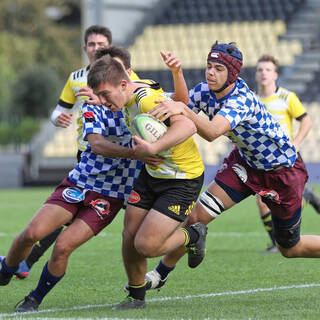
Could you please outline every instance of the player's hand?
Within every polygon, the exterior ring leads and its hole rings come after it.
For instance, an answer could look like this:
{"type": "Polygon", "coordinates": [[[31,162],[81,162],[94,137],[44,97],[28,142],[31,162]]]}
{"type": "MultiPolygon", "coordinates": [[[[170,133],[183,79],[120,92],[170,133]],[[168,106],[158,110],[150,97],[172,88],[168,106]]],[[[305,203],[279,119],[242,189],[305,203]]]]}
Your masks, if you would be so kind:
{"type": "Polygon", "coordinates": [[[73,114],[69,114],[69,113],[62,112],[56,119],[56,125],[60,127],[65,128],[69,127],[72,122],[72,118],[73,114]]]}
{"type": "Polygon", "coordinates": [[[85,99],[85,101],[87,104],[94,105],[101,105],[100,99],[94,94],[92,89],[90,87],[86,86],[84,87],[82,87],[75,95],[75,96],[79,96],[88,97],[88,99],[85,99]]]}
{"type": "Polygon", "coordinates": [[[163,157],[155,156],[147,156],[140,159],[140,160],[151,166],[156,166],[161,164],[164,160],[164,158],[163,157]]]}
{"type": "Polygon", "coordinates": [[[165,100],[160,100],[154,101],[159,104],[149,111],[149,114],[161,120],[162,121],[164,121],[173,115],[184,114],[184,104],[170,100],[169,100],[163,99],[165,100]]]}
{"type": "Polygon", "coordinates": [[[295,140],[293,138],[292,143],[294,147],[295,147],[298,152],[299,149],[299,143],[295,140]]]}
{"type": "Polygon", "coordinates": [[[160,51],[160,53],[165,64],[170,68],[172,72],[177,72],[181,70],[181,63],[180,59],[171,52],[169,51],[160,51]]]}
{"type": "Polygon", "coordinates": [[[154,147],[154,144],[152,144],[144,140],[137,136],[133,136],[133,151],[137,158],[142,159],[140,158],[145,158],[146,156],[155,155],[157,152],[154,147]]]}

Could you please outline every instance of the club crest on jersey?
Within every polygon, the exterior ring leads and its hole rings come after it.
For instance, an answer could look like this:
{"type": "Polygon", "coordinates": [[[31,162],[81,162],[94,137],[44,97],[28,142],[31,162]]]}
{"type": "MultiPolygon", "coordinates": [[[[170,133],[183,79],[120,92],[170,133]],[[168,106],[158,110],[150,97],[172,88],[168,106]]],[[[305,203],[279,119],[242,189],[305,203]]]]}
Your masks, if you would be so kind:
{"type": "Polygon", "coordinates": [[[85,122],[95,122],[95,117],[93,112],[89,111],[85,112],[84,111],[83,115],[85,119],[85,122]]]}
{"type": "Polygon", "coordinates": [[[128,203],[138,203],[140,200],[141,199],[140,196],[136,191],[132,190],[130,194],[128,199],[128,203]]]}
{"type": "Polygon", "coordinates": [[[233,171],[236,173],[240,180],[244,183],[247,181],[247,177],[248,178],[246,169],[241,165],[236,163],[232,167],[233,171]]]}
{"type": "Polygon", "coordinates": [[[69,187],[65,189],[64,190],[62,193],[63,198],[68,202],[71,203],[77,203],[83,201],[85,197],[84,193],[79,189],[75,187],[69,187]]]}
{"type": "Polygon", "coordinates": [[[103,220],[104,218],[104,216],[108,215],[110,211],[110,204],[107,200],[101,199],[95,199],[97,200],[92,200],[90,203],[91,207],[95,210],[99,217],[103,220]]]}
{"type": "Polygon", "coordinates": [[[261,197],[264,197],[271,200],[272,201],[278,204],[282,203],[281,202],[279,195],[275,190],[263,190],[258,193],[261,197]]]}

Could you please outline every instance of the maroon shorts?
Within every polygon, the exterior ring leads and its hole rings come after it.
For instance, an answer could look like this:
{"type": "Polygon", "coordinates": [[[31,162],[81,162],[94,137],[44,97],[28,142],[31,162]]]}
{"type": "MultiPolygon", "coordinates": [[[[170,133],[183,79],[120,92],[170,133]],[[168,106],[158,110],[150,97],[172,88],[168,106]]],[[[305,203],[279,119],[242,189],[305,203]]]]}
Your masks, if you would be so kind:
{"type": "Polygon", "coordinates": [[[262,201],[265,202],[276,218],[282,219],[290,219],[294,214],[297,215],[297,211],[301,213],[302,194],[304,189],[305,183],[307,182],[308,176],[306,169],[301,157],[298,158],[292,168],[281,167],[273,170],[267,171],[255,169],[247,165],[240,155],[238,150],[234,149],[224,161],[222,167],[217,173],[215,179],[218,184],[227,192],[234,202],[238,202],[250,195],[254,194],[258,194],[262,196],[262,201]]]}
{"type": "Polygon", "coordinates": [[[58,205],[72,213],[73,219],[78,218],[84,221],[93,231],[96,236],[103,228],[110,224],[122,207],[125,200],[106,196],[99,193],[89,190],[82,194],[83,190],[75,185],[67,179],[64,179],[47,200],[45,203],[58,205]]]}

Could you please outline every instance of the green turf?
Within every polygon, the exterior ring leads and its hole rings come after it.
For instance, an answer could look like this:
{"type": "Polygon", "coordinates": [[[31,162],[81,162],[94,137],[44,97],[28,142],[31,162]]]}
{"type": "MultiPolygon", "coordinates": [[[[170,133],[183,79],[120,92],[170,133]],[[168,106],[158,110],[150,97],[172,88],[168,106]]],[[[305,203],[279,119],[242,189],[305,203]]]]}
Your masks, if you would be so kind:
{"type": "MultiPolygon", "coordinates": [[[[159,292],[155,291],[147,293],[147,306],[146,310],[120,311],[111,311],[112,305],[122,300],[126,296],[122,289],[126,282],[126,278],[121,259],[121,237],[123,212],[121,212],[113,223],[98,236],[81,247],[71,256],[66,276],[43,301],[37,314],[19,316],[13,313],[15,304],[32,290],[36,286],[43,266],[51,250],[35,265],[29,277],[25,280],[13,279],[7,287],[0,287],[0,319],[27,318],[25,319],[46,318],[164,319],[318,319],[320,315],[319,295],[320,296],[319,261],[315,259],[285,259],[279,254],[259,254],[270,243],[259,219],[254,196],[226,212],[221,217],[209,225],[207,245],[207,255],[203,263],[196,269],[187,268],[186,256],[181,260],[170,276],[167,285],[159,292]]],[[[32,188],[28,189],[0,191],[0,254],[5,255],[14,237],[27,223],[53,189],[49,188],[32,188]]],[[[320,215],[316,214],[312,207],[308,206],[303,213],[302,233],[320,234],[320,215]]],[[[149,269],[154,268],[159,259],[149,259],[149,269]]],[[[315,188],[320,194],[320,185],[315,188]]]]}

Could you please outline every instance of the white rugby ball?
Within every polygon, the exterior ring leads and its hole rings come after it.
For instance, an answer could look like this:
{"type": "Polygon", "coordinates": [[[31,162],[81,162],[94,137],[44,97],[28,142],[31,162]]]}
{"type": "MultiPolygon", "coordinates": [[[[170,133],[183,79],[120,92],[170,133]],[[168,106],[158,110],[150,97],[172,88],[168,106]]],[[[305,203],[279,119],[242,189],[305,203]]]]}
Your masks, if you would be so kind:
{"type": "Polygon", "coordinates": [[[162,122],[159,120],[148,114],[143,113],[136,116],[133,121],[132,125],[137,135],[141,137],[144,140],[150,143],[152,143],[156,141],[160,138],[166,133],[168,129],[166,125],[162,122]]]}

